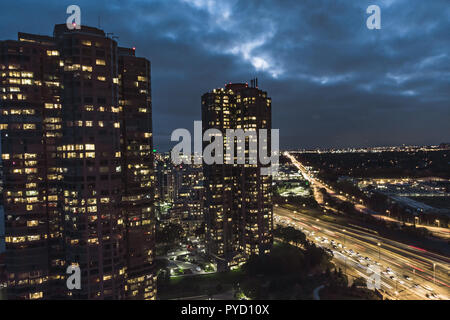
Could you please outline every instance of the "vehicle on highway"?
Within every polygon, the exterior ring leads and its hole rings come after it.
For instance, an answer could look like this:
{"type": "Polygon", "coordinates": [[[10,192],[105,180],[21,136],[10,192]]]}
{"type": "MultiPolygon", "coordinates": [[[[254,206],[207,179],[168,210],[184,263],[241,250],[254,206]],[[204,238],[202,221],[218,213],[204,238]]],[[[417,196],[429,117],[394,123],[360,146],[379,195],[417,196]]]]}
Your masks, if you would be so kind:
{"type": "Polygon", "coordinates": [[[426,296],[427,298],[435,300],[439,299],[439,296],[437,294],[433,293],[427,293],[426,296]]]}
{"type": "Polygon", "coordinates": [[[426,285],[422,285],[423,287],[424,288],[429,291],[433,291],[433,288],[429,287],[431,286],[426,285]]]}

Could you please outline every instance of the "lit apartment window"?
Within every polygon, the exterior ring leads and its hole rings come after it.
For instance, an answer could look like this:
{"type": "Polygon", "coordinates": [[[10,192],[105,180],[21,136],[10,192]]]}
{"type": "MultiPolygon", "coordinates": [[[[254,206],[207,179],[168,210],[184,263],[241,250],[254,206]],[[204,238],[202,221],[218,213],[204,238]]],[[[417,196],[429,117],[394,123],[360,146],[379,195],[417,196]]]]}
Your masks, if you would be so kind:
{"type": "Polygon", "coordinates": [[[56,50],[47,50],[47,55],[50,56],[59,56],[59,52],[56,50]]]}
{"type": "Polygon", "coordinates": [[[24,124],[23,127],[24,130],[34,130],[36,127],[36,125],[34,124],[24,124]]]}

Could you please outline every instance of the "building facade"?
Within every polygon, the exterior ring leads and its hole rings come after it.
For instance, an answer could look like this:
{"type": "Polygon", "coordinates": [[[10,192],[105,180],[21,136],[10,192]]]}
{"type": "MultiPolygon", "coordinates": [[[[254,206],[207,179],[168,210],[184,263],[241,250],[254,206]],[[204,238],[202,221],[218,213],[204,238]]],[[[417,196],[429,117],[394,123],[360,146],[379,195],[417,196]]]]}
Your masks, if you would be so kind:
{"type": "MultiPolygon", "coordinates": [[[[205,212],[206,228],[205,232],[207,252],[217,260],[219,270],[226,270],[244,262],[252,255],[268,253],[272,245],[273,216],[271,182],[271,176],[261,174],[262,165],[259,160],[256,164],[251,164],[248,160],[248,146],[252,137],[248,137],[245,143],[245,154],[247,159],[245,164],[237,164],[238,145],[234,143],[234,139],[229,141],[234,144],[234,153],[233,164],[204,164],[205,212]]],[[[268,146],[270,146],[271,112],[271,100],[264,91],[257,89],[256,84],[250,87],[246,84],[229,84],[222,88],[206,93],[202,96],[202,119],[203,133],[209,129],[218,129],[225,138],[223,154],[224,159],[231,159],[232,155],[227,153],[226,146],[226,131],[240,129],[245,131],[264,129],[269,129],[268,146]]]]}
{"type": "Polygon", "coordinates": [[[120,48],[115,40],[106,36],[102,30],[84,26],[79,29],[70,30],[64,24],[55,26],[53,37],[19,33],[19,41],[0,41],[0,76],[1,148],[4,174],[2,195],[4,206],[6,254],[5,261],[8,284],[8,297],[13,299],[60,298],[98,299],[155,298],[155,283],[153,267],[154,228],[153,211],[153,172],[150,64],[148,60],[136,57],[133,49],[120,48]],[[81,290],[67,290],[65,269],[70,265],[77,265],[81,271],[81,290]]]}

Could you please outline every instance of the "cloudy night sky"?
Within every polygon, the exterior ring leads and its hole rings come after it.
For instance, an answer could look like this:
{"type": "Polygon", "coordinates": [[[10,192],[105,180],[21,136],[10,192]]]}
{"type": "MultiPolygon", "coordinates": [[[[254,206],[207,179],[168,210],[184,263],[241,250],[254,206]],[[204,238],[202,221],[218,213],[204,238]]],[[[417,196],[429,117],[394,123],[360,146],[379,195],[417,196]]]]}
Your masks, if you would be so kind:
{"type": "Polygon", "coordinates": [[[101,28],[116,35],[120,46],[136,47],[137,55],[147,57],[152,63],[153,122],[156,148],[166,151],[171,147],[170,134],[175,128],[186,128],[193,131],[193,120],[200,120],[201,94],[230,82],[249,82],[251,78],[258,77],[260,89],[267,90],[273,101],[273,128],[280,128],[280,143],[283,148],[370,146],[412,144],[437,144],[450,141],[450,4],[448,0],[257,0],[253,1],[179,0],[154,0],[26,1],[1,1],[0,8],[0,40],[17,39],[17,31],[51,35],[55,23],[65,23],[67,5],[79,4],[82,14],[82,24],[98,27],[99,15],[101,28]],[[370,30],[366,28],[367,8],[371,3],[381,7],[381,30],[370,30]]]}

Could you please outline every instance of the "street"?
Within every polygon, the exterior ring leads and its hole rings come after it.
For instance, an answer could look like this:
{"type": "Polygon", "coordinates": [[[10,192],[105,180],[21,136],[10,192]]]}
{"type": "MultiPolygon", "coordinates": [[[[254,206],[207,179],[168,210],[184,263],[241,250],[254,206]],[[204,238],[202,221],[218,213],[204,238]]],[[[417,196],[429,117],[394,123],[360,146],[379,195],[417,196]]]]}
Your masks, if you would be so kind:
{"type": "Polygon", "coordinates": [[[355,276],[368,277],[373,270],[375,265],[379,267],[381,274],[381,288],[393,298],[405,300],[416,299],[438,299],[447,300],[449,295],[449,273],[450,259],[446,257],[378,236],[369,230],[365,231],[358,227],[349,225],[344,227],[330,222],[326,222],[301,213],[296,212],[279,207],[274,207],[275,223],[292,226],[303,231],[311,241],[334,252],[334,261],[343,266],[343,271],[351,273],[355,276]]]}

